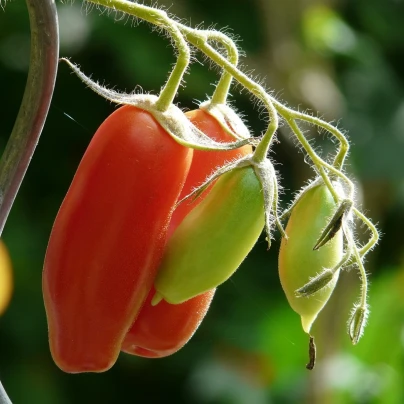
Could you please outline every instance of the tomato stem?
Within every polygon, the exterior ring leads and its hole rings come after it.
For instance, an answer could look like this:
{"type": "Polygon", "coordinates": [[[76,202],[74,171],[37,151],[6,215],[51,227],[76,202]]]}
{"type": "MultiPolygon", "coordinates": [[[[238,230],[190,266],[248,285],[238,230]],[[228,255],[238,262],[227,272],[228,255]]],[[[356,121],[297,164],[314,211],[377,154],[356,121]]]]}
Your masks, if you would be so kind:
{"type": "MultiPolygon", "coordinates": [[[[228,60],[235,66],[237,66],[239,57],[237,46],[235,44],[229,37],[220,32],[216,31],[207,31],[206,33],[209,40],[215,41],[220,43],[226,48],[228,60]]],[[[220,79],[213,94],[211,102],[213,104],[225,104],[227,99],[233,77],[232,74],[224,70],[220,79]]]]}
{"type": "MultiPolygon", "coordinates": [[[[207,36],[206,31],[202,30],[193,29],[170,18],[164,13],[164,23],[162,26],[162,11],[153,8],[122,0],[89,0],[90,2],[128,13],[156,25],[165,27],[170,33],[174,33],[174,40],[176,40],[177,33],[172,30],[175,24],[179,30],[187,41],[205,54],[215,63],[224,70],[255,96],[263,102],[268,111],[270,123],[263,140],[264,144],[260,147],[260,151],[256,154],[256,160],[262,159],[269,149],[269,145],[275,132],[274,126],[277,126],[278,119],[277,115],[278,113],[289,122],[293,122],[297,119],[302,120],[324,129],[335,137],[340,143],[340,148],[334,160],[332,167],[338,171],[342,168],[346,156],[349,149],[349,144],[343,133],[335,127],[319,118],[288,108],[267,93],[263,87],[237,68],[232,62],[228,60],[208,44],[209,36],[212,37],[212,32],[207,36]]],[[[221,103],[226,95],[226,84],[220,87],[215,101],[221,103]]],[[[229,76],[223,76],[220,84],[225,83],[230,80],[229,76]]],[[[161,107],[165,109],[165,102],[171,98],[164,96],[161,107]]],[[[167,89],[167,93],[172,92],[175,87],[170,84],[167,89]]],[[[227,43],[233,42],[228,37],[227,43]]],[[[179,74],[173,81],[178,80],[179,74]]]]}

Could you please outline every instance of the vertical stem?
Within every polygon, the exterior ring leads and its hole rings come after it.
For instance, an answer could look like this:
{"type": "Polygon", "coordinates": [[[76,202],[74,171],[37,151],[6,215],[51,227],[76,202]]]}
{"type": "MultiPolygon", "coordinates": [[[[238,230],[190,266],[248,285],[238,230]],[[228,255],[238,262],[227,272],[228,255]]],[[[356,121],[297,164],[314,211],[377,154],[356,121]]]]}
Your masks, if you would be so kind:
{"type": "Polygon", "coordinates": [[[190,50],[187,43],[177,26],[171,22],[170,18],[164,14],[164,18],[162,18],[162,25],[170,34],[178,51],[178,55],[176,63],[166,83],[161,91],[158,99],[156,103],[156,106],[158,110],[163,112],[167,110],[173,102],[183,78],[186,70],[190,62],[190,50]]]}
{"type": "MultiPolygon", "coordinates": [[[[228,37],[221,32],[213,31],[208,31],[207,34],[208,39],[220,42],[225,46],[227,53],[227,60],[235,66],[237,66],[239,57],[237,48],[234,42],[228,37]]],[[[220,79],[213,94],[211,102],[213,104],[226,104],[226,102],[230,88],[233,77],[232,74],[224,70],[220,79]]]]}
{"type": "Polygon", "coordinates": [[[8,396],[0,380],[0,404],[12,404],[11,401],[8,396]]]}
{"type": "Polygon", "coordinates": [[[58,23],[55,4],[54,0],[26,0],[29,14],[31,31],[31,51],[29,71],[23,99],[11,134],[0,162],[0,235],[3,229],[12,205],[35,149],[47,115],[56,77],[58,58],[58,23]]]}
{"type": "MultiPolygon", "coordinates": [[[[11,134],[0,162],[0,236],[3,229],[9,213],[35,149],[47,115],[55,83],[58,62],[59,40],[57,13],[54,0],[26,0],[30,20],[31,40],[31,50],[28,76],[22,102],[11,134]]],[[[0,404],[11,404],[10,400],[0,381],[0,404]]]]}

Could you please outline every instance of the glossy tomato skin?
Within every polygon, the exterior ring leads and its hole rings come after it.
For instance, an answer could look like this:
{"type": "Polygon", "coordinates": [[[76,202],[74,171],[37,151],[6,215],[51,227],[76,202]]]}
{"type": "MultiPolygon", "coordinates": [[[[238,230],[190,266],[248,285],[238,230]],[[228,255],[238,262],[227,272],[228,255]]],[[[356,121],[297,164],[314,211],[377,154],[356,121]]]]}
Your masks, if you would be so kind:
{"type": "MultiPolygon", "coordinates": [[[[207,312],[214,295],[215,289],[210,290],[183,303],[175,305],[163,301],[152,307],[150,303],[155,292],[154,287],[150,292],[141,311],[124,340],[122,347],[123,351],[135,355],[152,358],[163,357],[173,354],[185,345],[197,329],[207,312]]],[[[251,146],[245,146],[236,150],[224,151],[208,151],[194,150],[191,167],[181,194],[180,198],[185,197],[197,186],[204,182],[207,177],[217,168],[232,160],[237,159],[253,152],[251,146]]],[[[199,109],[185,113],[191,122],[212,139],[223,142],[235,141],[231,135],[227,134],[213,116],[203,110],[199,109]]],[[[189,212],[207,196],[211,187],[203,193],[201,197],[192,202],[186,201],[178,206],[173,214],[168,232],[170,236],[189,212]]]]}
{"type": "Polygon", "coordinates": [[[45,259],[43,275],[43,294],[48,322],[51,353],[57,365],[66,372],[100,372],[109,369],[117,359],[122,341],[152,286],[156,271],[160,262],[173,209],[185,181],[192,158],[192,150],[181,146],[172,139],[149,113],[132,106],[123,106],[110,115],[97,131],[83,157],[54,223],[45,259]]]}
{"type": "Polygon", "coordinates": [[[173,305],[163,301],[158,306],[152,306],[151,301],[155,292],[154,287],[149,294],[142,309],[127,335],[122,345],[122,351],[139,356],[151,358],[159,358],[169,356],[176,352],[187,343],[201,323],[208,310],[216,289],[213,289],[197,297],[179,305],[173,305]]]}

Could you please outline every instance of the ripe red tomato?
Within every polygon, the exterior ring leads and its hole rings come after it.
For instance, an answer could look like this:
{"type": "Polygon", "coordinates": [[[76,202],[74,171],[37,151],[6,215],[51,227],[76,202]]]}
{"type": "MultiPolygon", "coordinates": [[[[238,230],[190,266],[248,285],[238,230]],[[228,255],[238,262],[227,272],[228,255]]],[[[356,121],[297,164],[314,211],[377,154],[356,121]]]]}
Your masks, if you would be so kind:
{"type": "MultiPolygon", "coordinates": [[[[184,346],[192,336],[200,324],[207,312],[214,295],[215,288],[181,304],[174,305],[163,301],[156,306],[149,304],[155,292],[154,287],[150,292],[144,305],[124,340],[122,347],[124,352],[140,356],[155,358],[171,355],[184,346]]],[[[245,146],[239,149],[227,151],[206,151],[194,150],[191,167],[183,189],[181,193],[180,199],[189,194],[194,188],[202,183],[217,168],[230,161],[252,153],[252,146],[245,146]]],[[[193,124],[212,139],[223,142],[230,142],[234,140],[209,113],[199,109],[186,114],[193,124]]],[[[210,188],[202,196],[191,202],[186,201],[178,206],[173,214],[168,232],[170,236],[188,213],[208,195],[210,188]]]]}
{"type": "Polygon", "coordinates": [[[43,293],[49,329],[49,337],[51,352],[55,362],[62,370],[73,373],[90,371],[99,372],[109,369],[115,362],[126,334],[152,286],[165,244],[167,230],[173,209],[185,181],[192,158],[192,150],[179,145],[171,138],[150,113],[132,106],[123,106],[108,117],[95,134],[80,164],[54,223],[46,255],[43,274],[43,293]]]}

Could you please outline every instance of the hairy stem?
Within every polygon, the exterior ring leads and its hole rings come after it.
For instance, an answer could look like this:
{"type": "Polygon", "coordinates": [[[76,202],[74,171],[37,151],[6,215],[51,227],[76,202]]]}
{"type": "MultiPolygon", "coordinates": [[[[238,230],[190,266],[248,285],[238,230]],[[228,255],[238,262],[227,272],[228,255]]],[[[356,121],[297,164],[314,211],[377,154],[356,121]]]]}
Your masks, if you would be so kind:
{"type": "Polygon", "coordinates": [[[90,0],[92,3],[103,6],[135,16],[152,24],[163,28],[167,30],[173,39],[175,46],[178,51],[177,61],[166,83],[162,89],[158,100],[155,106],[162,112],[166,111],[173,101],[177,92],[190,61],[190,50],[183,36],[174,21],[170,19],[165,11],[145,6],[141,4],[129,2],[124,0],[90,0]]]}
{"type": "MultiPolygon", "coordinates": [[[[207,39],[221,43],[226,49],[227,53],[227,60],[235,66],[237,66],[239,57],[238,50],[235,44],[229,37],[222,33],[217,31],[206,31],[207,39]]],[[[227,99],[233,77],[230,73],[224,70],[220,79],[213,94],[211,102],[213,104],[225,104],[227,99]]]]}

